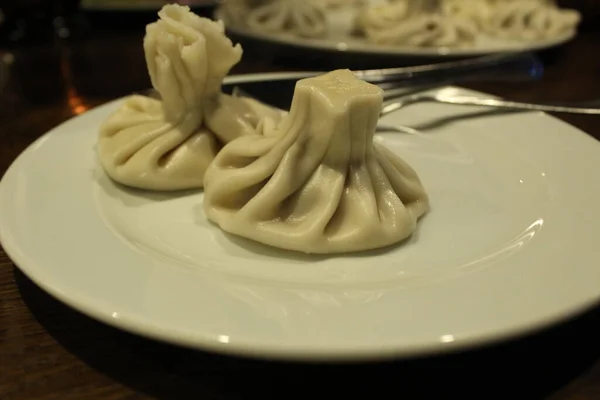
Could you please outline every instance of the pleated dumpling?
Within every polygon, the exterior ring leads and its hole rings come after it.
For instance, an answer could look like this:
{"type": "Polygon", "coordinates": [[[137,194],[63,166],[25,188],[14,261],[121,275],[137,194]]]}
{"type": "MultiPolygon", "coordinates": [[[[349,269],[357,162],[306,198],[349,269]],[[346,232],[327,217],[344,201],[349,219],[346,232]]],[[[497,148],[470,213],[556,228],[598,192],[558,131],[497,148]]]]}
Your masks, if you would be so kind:
{"type": "Polygon", "coordinates": [[[301,80],[296,87],[290,112],[277,125],[271,120],[263,120],[255,135],[244,136],[231,142],[223,148],[206,172],[204,206],[207,217],[227,232],[279,248],[308,253],[333,253],[352,252],[384,247],[405,240],[415,231],[418,219],[429,210],[428,196],[416,172],[401,158],[384,147],[372,141],[382,105],[382,92],[380,88],[357,79],[350,70],[337,70],[318,77],[301,80]]]}
{"type": "Polygon", "coordinates": [[[259,119],[264,116],[278,118],[280,114],[253,100],[221,93],[222,81],[234,65],[240,61],[243,52],[239,45],[235,45],[225,36],[223,22],[215,22],[192,13],[187,6],[165,5],[159,13],[160,20],[147,26],[144,42],[144,48],[148,70],[153,87],[160,93],[161,101],[136,95],[126,98],[121,107],[104,122],[100,129],[97,147],[99,160],[107,174],[116,181],[125,185],[143,189],[158,190],[176,190],[202,187],[205,170],[217,153],[221,145],[237,137],[254,132],[259,119]]]}
{"type": "Polygon", "coordinates": [[[194,113],[187,114],[181,119],[171,119],[165,114],[163,102],[144,96],[131,96],[126,99],[121,107],[105,121],[101,127],[97,150],[100,162],[107,175],[119,183],[135,188],[161,191],[199,188],[203,186],[204,172],[216,155],[220,147],[213,133],[202,127],[199,116],[194,113]]]}

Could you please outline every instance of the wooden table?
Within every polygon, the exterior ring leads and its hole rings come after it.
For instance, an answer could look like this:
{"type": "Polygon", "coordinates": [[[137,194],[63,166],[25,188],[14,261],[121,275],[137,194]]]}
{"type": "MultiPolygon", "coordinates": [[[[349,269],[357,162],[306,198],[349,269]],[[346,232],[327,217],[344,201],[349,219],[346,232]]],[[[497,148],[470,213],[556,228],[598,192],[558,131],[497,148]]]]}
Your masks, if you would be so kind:
{"type": "MultiPolygon", "coordinates": [[[[153,398],[178,399],[321,398],[330,395],[340,399],[350,395],[371,399],[389,398],[416,399],[511,399],[600,400],[600,308],[550,330],[522,340],[464,354],[386,364],[345,366],[297,365],[236,359],[185,350],[139,338],[105,326],[65,306],[42,291],[18,270],[0,249],[0,399],[120,399],[153,398]]],[[[139,35],[103,33],[69,46],[35,46],[17,50],[10,87],[0,97],[0,173],[4,172],[17,155],[47,130],[70,117],[113,98],[149,87],[139,35]]],[[[545,99],[582,100],[600,97],[600,33],[584,33],[563,48],[543,55],[548,65],[546,76],[542,82],[511,84],[480,84],[472,87],[517,100],[540,100],[545,99]]],[[[600,122],[599,118],[580,116],[560,117],[600,139],[600,122]]],[[[252,62],[247,59],[234,72],[282,69],[273,59],[252,62]]]]}

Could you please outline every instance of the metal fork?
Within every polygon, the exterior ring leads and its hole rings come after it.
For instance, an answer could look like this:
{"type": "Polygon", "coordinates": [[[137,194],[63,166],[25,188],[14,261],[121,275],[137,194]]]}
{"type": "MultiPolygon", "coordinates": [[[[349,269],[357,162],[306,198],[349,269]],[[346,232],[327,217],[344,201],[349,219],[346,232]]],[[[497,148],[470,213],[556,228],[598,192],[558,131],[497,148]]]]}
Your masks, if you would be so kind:
{"type": "MultiPolygon", "coordinates": [[[[407,67],[372,70],[353,71],[358,78],[379,86],[384,90],[385,100],[404,98],[410,94],[424,93],[429,90],[461,82],[478,81],[524,81],[539,80],[543,75],[544,69],[542,64],[534,54],[528,53],[513,53],[511,54],[501,54],[435,64],[407,67]]],[[[318,75],[324,72],[292,72],[286,73],[247,75],[239,75],[226,78],[223,88],[226,92],[235,87],[238,93],[247,97],[252,97],[262,102],[284,110],[289,109],[295,85],[301,79],[318,75]]]]}
{"type": "Polygon", "coordinates": [[[384,116],[413,104],[428,102],[433,102],[457,105],[467,105],[526,111],[539,111],[561,113],[569,113],[595,115],[600,115],[600,108],[582,105],[559,103],[531,103],[511,101],[494,98],[485,98],[474,96],[462,95],[454,88],[443,88],[434,92],[420,93],[416,93],[393,98],[394,101],[386,103],[382,109],[381,116],[384,116]]]}
{"type": "MultiPolygon", "coordinates": [[[[495,98],[486,98],[461,94],[455,88],[444,88],[455,83],[477,80],[499,81],[540,79],[543,74],[543,67],[536,57],[526,53],[489,56],[480,58],[447,63],[404,68],[377,70],[355,71],[356,77],[378,85],[383,89],[386,102],[382,111],[382,116],[413,104],[428,102],[434,102],[458,105],[466,105],[515,110],[596,115],[600,114],[600,108],[586,104],[548,103],[530,103],[511,101],[495,98]]],[[[318,71],[313,73],[287,73],[271,75],[268,80],[258,79],[246,79],[241,75],[227,84],[236,87],[238,94],[254,98],[270,105],[283,109],[288,109],[296,81],[305,77],[319,75],[318,71]]]]}

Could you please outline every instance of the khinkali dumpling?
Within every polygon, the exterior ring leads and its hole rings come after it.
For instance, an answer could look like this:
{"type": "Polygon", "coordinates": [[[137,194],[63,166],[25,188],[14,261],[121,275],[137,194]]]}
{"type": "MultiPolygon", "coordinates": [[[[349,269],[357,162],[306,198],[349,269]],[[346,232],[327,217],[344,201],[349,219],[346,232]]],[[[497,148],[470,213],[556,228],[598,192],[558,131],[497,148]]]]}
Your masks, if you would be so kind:
{"type": "Polygon", "coordinates": [[[505,0],[497,3],[487,26],[489,34],[496,37],[529,41],[533,41],[556,36],[574,30],[581,20],[581,14],[575,10],[561,9],[551,2],[546,0],[505,0]]]}
{"type": "Polygon", "coordinates": [[[404,21],[422,12],[422,8],[418,1],[404,0],[400,0],[390,3],[385,3],[366,6],[362,12],[357,15],[356,23],[358,31],[365,32],[368,30],[379,30],[392,28],[398,25],[399,22],[404,21]]]}
{"type": "Polygon", "coordinates": [[[370,8],[357,19],[357,25],[359,32],[363,33],[370,42],[383,45],[400,45],[418,47],[443,46],[453,46],[468,45],[473,43],[480,29],[475,21],[461,16],[447,15],[437,12],[427,12],[422,3],[405,0],[401,0],[396,2],[379,5],[370,8]]]}
{"type": "Polygon", "coordinates": [[[219,146],[213,134],[201,125],[201,117],[195,112],[188,113],[181,119],[170,119],[165,113],[165,108],[163,102],[147,97],[134,95],[127,98],[119,109],[105,121],[101,128],[97,149],[100,162],[107,174],[116,181],[125,185],[142,189],[161,190],[176,190],[202,187],[205,170],[218,152],[219,146]]]}
{"type": "Polygon", "coordinates": [[[304,0],[268,0],[262,5],[250,9],[247,18],[247,23],[249,27],[257,31],[274,33],[281,32],[290,32],[303,37],[324,37],[327,33],[327,22],[324,7],[317,3],[304,0]]]}
{"type": "Polygon", "coordinates": [[[334,253],[359,251],[384,247],[405,240],[415,231],[418,219],[429,210],[428,196],[415,171],[402,159],[384,147],[372,141],[382,105],[382,89],[358,79],[348,70],[337,70],[318,77],[301,80],[297,84],[290,111],[277,125],[267,118],[260,124],[256,134],[238,138],[224,147],[207,170],[205,177],[204,211],[208,217],[225,231],[275,247],[309,253],[334,253]]]}
{"type": "Polygon", "coordinates": [[[419,47],[458,46],[472,44],[476,38],[479,30],[475,22],[463,18],[447,19],[438,15],[418,15],[408,20],[383,29],[377,28],[367,25],[365,32],[367,39],[373,43],[384,45],[401,45],[419,47]]]}
{"type": "Polygon", "coordinates": [[[493,3],[488,0],[443,0],[440,5],[440,10],[442,14],[450,18],[458,18],[470,20],[476,23],[478,27],[483,28],[485,27],[494,11],[493,3]]]}
{"type": "Polygon", "coordinates": [[[157,190],[176,190],[202,187],[205,170],[216,154],[220,146],[219,142],[225,143],[239,136],[253,132],[261,116],[271,116],[276,119],[279,114],[253,100],[222,94],[221,89],[222,81],[231,69],[241,58],[243,49],[238,45],[234,46],[224,33],[224,24],[194,15],[186,6],[168,5],[161,9],[158,22],[147,25],[144,46],[147,65],[153,87],[160,93],[161,101],[140,96],[129,96],[121,107],[101,125],[97,148],[100,163],[111,178],[120,183],[137,188],[157,190]],[[226,112],[227,123],[222,122],[226,112]]]}
{"type": "Polygon", "coordinates": [[[245,23],[248,14],[251,9],[255,7],[263,4],[265,0],[224,0],[218,8],[219,13],[222,13],[225,18],[226,18],[228,23],[241,24],[245,23]]]}

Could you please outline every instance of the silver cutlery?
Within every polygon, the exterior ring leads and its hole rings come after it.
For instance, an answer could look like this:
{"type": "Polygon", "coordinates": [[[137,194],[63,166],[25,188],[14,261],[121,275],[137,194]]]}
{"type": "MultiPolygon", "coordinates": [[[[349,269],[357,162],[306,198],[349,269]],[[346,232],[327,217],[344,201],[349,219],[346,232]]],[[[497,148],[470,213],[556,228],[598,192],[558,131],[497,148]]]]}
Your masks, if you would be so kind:
{"type": "MultiPolygon", "coordinates": [[[[354,71],[355,75],[361,79],[380,86],[384,89],[384,97],[386,101],[382,110],[382,116],[413,104],[428,102],[434,102],[457,105],[467,105],[501,109],[596,115],[600,114],[600,108],[584,104],[550,103],[531,103],[512,101],[496,98],[465,95],[460,93],[454,88],[444,87],[456,83],[477,80],[503,81],[510,80],[533,80],[541,78],[543,74],[543,67],[537,58],[529,53],[516,53],[490,56],[452,62],[412,67],[375,70],[354,71]]],[[[234,91],[243,96],[252,97],[267,104],[283,109],[289,109],[294,87],[284,87],[285,84],[294,84],[300,79],[317,75],[321,72],[309,73],[285,73],[265,75],[265,81],[260,76],[247,80],[242,74],[225,84],[234,85],[234,91]]]]}
{"type": "Polygon", "coordinates": [[[531,103],[511,101],[494,98],[484,98],[476,96],[460,95],[455,88],[443,88],[433,92],[423,93],[417,93],[396,97],[394,101],[386,103],[382,109],[381,116],[384,116],[405,107],[414,104],[426,102],[433,102],[457,105],[466,105],[525,111],[542,111],[546,112],[600,115],[600,108],[583,105],[560,103],[531,103]]]}
{"type": "MultiPolygon", "coordinates": [[[[534,54],[525,52],[497,54],[454,61],[416,66],[353,71],[358,78],[379,86],[385,91],[386,98],[396,98],[399,94],[406,95],[460,82],[479,81],[528,81],[541,79],[544,72],[543,66],[539,60],[534,54]]],[[[298,80],[323,74],[323,70],[313,72],[288,72],[261,74],[237,75],[226,78],[223,87],[224,92],[231,93],[234,89],[246,96],[252,97],[272,106],[288,110],[293,95],[294,87],[298,80]]],[[[158,94],[153,89],[140,93],[144,95],[159,98],[158,94]]]]}
{"type": "MultiPolygon", "coordinates": [[[[412,92],[449,85],[461,82],[484,81],[528,81],[540,79],[543,75],[543,66],[537,57],[530,53],[512,53],[472,58],[464,60],[408,67],[353,71],[358,78],[379,86],[386,91],[386,96],[401,92],[405,95],[407,88],[412,92]]],[[[235,85],[246,94],[270,105],[283,109],[289,109],[295,85],[298,80],[322,74],[323,72],[285,72],[273,74],[242,75],[226,78],[223,90],[229,93],[235,85]]]]}
{"type": "MultiPolygon", "coordinates": [[[[397,83],[404,83],[410,85],[441,81],[448,82],[458,79],[473,80],[491,79],[512,80],[530,80],[541,79],[544,71],[542,63],[533,53],[517,52],[490,55],[446,62],[414,66],[353,71],[357,77],[367,82],[380,85],[388,82],[397,83]]],[[[245,79],[244,75],[238,75],[236,79],[245,85],[250,85],[258,83],[271,82],[277,83],[290,82],[294,83],[300,79],[316,76],[324,73],[327,71],[314,71],[312,72],[291,72],[271,73],[263,77],[255,77],[251,79],[245,79]]],[[[232,79],[226,79],[226,83],[232,79]]]]}

